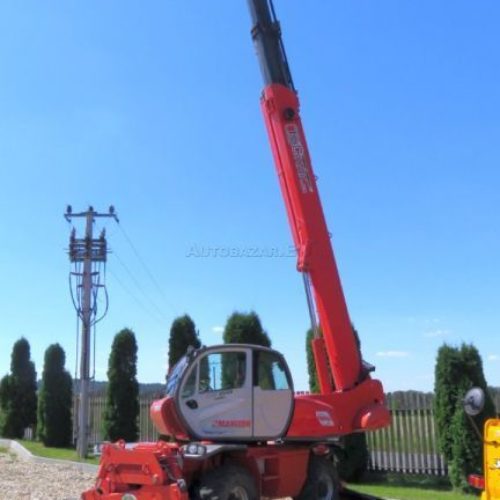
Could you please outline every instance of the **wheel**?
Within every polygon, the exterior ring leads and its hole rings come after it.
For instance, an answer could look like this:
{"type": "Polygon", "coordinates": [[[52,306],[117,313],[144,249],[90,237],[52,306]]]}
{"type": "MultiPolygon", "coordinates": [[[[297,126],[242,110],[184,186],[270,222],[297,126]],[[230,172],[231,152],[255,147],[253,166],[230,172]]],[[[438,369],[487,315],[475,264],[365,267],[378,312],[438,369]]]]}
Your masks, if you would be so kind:
{"type": "Polygon", "coordinates": [[[196,500],[258,500],[257,489],[252,475],[243,468],[238,466],[226,465],[213,470],[203,475],[199,483],[195,488],[193,493],[192,498],[196,500]]]}
{"type": "Polygon", "coordinates": [[[335,466],[331,458],[311,455],[308,468],[307,477],[301,492],[294,500],[340,500],[340,484],[335,466]]]}

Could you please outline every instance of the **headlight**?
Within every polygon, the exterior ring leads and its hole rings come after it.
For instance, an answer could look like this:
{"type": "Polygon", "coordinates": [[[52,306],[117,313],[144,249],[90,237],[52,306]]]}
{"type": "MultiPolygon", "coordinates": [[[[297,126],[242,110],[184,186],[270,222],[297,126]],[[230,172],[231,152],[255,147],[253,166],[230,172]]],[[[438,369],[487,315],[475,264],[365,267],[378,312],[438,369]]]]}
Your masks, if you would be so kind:
{"type": "Polygon", "coordinates": [[[137,497],[134,495],[129,493],[125,493],[127,494],[122,495],[121,500],[137,500],[137,497]]]}
{"type": "Polygon", "coordinates": [[[183,449],[183,454],[187,455],[196,456],[203,456],[206,452],[206,447],[198,443],[191,443],[189,444],[184,446],[183,449]]]}

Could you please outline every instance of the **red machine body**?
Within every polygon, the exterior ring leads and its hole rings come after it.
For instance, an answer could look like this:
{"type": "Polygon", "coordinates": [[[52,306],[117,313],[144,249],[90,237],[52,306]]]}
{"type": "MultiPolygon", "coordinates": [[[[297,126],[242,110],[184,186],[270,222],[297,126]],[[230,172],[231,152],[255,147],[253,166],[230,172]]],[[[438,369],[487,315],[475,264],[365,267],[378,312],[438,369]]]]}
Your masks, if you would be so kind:
{"type": "Polygon", "coordinates": [[[297,269],[303,274],[312,325],[315,335],[312,345],[321,394],[294,394],[292,381],[285,359],[277,351],[248,345],[230,345],[205,348],[186,355],[172,371],[167,382],[167,397],[152,404],[151,417],[160,434],[172,436],[173,442],[141,443],[129,450],[121,443],[105,445],[95,488],[83,494],[83,500],[142,499],[184,500],[188,498],[221,500],[293,497],[300,500],[328,499],[337,500],[340,488],[331,454],[340,436],[354,432],[375,430],[390,424],[382,384],[370,376],[372,368],[362,360],[358,340],[351,323],[321,203],[301,121],[298,97],[293,85],[281,38],[281,33],[271,0],[247,0],[254,25],[252,32],[265,82],[261,104],[277,172],[297,253],[297,269]]]}
{"type": "MultiPolygon", "coordinates": [[[[206,473],[215,470],[221,470],[230,462],[232,470],[247,470],[256,486],[256,498],[281,498],[299,495],[304,483],[304,475],[296,471],[307,471],[310,449],[303,446],[284,447],[270,442],[266,447],[225,447],[224,452],[217,452],[206,458],[191,456],[177,443],[168,443],[160,441],[156,443],[142,443],[129,450],[122,441],[105,446],[97,476],[96,486],[82,494],[82,500],[129,500],[188,500],[193,497],[187,486],[206,473]],[[128,494],[134,497],[123,497],[128,494]]],[[[201,442],[197,446],[209,448],[211,444],[201,442]]],[[[321,455],[326,453],[326,449],[317,448],[317,453],[321,455]]],[[[225,496],[220,500],[228,500],[225,496]]]]}

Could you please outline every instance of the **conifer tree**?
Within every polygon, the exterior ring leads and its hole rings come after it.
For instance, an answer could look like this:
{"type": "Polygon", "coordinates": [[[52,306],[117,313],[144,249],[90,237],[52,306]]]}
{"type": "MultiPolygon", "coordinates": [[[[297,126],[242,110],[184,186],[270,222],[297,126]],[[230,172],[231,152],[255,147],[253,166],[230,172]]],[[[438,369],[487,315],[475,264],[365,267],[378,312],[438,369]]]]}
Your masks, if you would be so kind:
{"type": "Polygon", "coordinates": [[[438,351],[435,369],[435,387],[434,412],[438,435],[438,441],[439,447],[447,462],[450,462],[453,456],[452,450],[453,436],[450,424],[455,413],[459,396],[459,384],[457,383],[462,377],[462,372],[463,368],[459,349],[445,344],[442,345],[438,351]]]}
{"type": "Polygon", "coordinates": [[[249,313],[234,312],[228,319],[226,323],[223,335],[224,343],[242,343],[260,345],[267,347],[271,347],[271,341],[268,335],[263,328],[259,317],[253,310],[249,313]]]}
{"type": "MultiPolygon", "coordinates": [[[[367,469],[369,456],[365,433],[353,433],[342,438],[343,453],[338,456],[338,471],[341,478],[346,481],[356,481],[360,479],[367,469]]],[[[306,337],[306,349],[310,391],[315,394],[320,392],[313,352],[311,343],[314,335],[312,328],[308,330],[306,337]]],[[[353,334],[359,347],[361,347],[357,330],[353,327],[353,334]]]]}
{"type": "Polygon", "coordinates": [[[485,405],[483,411],[473,418],[477,427],[482,430],[486,419],[495,417],[495,409],[493,401],[489,393],[484,375],[481,358],[477,349],[472,345],[462,344],[461,348],[457,350],[460,361],[461,370],[459,379],[454,380],[457,392],[457,398],[454,414],[449,425],[451,437],[451,458],[449,462],[449,477],[454,488],[465,492],[470,490],[467,479],[470,474],[481,473],[483,463],[482,456],[482,441],[476,433],[463,408],[463,399],[467,391],[473,387],[480,387],[485,392],[485,405]]]}
{"type": "Polygon", "coordinates": [[[136,378],[137,370],[137,345],[134,333],[129,329],[123,329],[114,338],[108,366],[107,404],[104,419],[104,432],[106,439],[113,441],[123,439],[128,442],[137,441],[138,433],[139,401],[139,386],[136,378]]]}
{"type": "Polygon", "coordinates": [[[319,384],[317,378],[316,368],[314,358],[312,347],[312,341],[314,337],[314,333],[311,327],[307,332],[306,337],[306,348],[307,362],[309,381],[309,389],[311,393],[320,393],[319,384]]]}
{"type": "Polygon", "coordinates": [[[57,447],[69,447],[72,443],[72,379],[69,373],[65,368],[65,352],[59,344],[52,344],[47,349],[45,353],[42,383],[39,393],[38,404],[38,424],[37,431],[38,437],[46,446],[57,447]]]}
{"type": "Polygon", "coordinates": [[[169,371],[186,352],[189,346],[195,348],[199,348],[201,344],[198,333],[194,322],[189,315],[186,314],[176,318],[171,325],[169,340],[169,350],[168,359],[169,371]]]}
{"type": "Polygon", "coordinates": [[[30,346],[28,341],[23,337],[14,344],[11,359],[11,374],[4,377],[0,382],[0,406],[2,409],[0,421],[0,434],[5,437],[10,438],[23,438],[25,428],[36,426],[37,408],[37,386],[35,366],[30,357],[30,346]]]}

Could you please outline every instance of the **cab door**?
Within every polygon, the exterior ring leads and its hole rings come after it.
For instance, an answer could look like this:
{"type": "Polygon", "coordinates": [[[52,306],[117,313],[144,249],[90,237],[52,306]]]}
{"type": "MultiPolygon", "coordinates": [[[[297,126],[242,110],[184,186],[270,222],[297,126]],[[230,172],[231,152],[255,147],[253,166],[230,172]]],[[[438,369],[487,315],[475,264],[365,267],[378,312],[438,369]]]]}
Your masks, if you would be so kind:
{"type": "Polygon", "coordinates": [[[293,410],[293,387],[291,378],[288,368],[284,359],[278,352],[265,350],[254,350],[254,358],[255,384],[253,390],[254,407],[253,411],[254,419],[254,438],[277,439],[284,436],[289,426],[293,410]]]}
{"type": "Polygon", "coordinates": [[[230,440],[247,439],[252,437],[252,397],[251,350],[245,348],[223,347],[208,350],[199,356],[187,372],[177,394],[177,406],[193,437],[200,439],[225,439],[230,440]]]}

